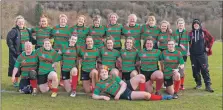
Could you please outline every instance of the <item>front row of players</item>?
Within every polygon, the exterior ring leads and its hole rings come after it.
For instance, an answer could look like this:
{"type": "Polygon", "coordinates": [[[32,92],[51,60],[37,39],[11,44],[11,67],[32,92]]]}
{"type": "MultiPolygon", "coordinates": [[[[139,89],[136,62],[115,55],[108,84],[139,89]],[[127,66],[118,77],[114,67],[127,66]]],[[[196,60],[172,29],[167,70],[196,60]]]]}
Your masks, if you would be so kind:
{"type": "Polygon", "coordinates": [[[72,35],[69,40],[69,45],[58,52],[53,49],[49,39],[45,39],[42,47],[36,50],[33,50],[31,42],[25,42],[25,50],[17,59],[13,72],[12,80],[13,82],[18,71],[21,71],[20,92],[29,93],[36,95],[37,91],[37,83],[39,86],[39,90],[43,93],[51,90],[52,92],[51,97],[56,97],[58,89],[58,77],[56,71],[57,64],[60,60],[62,63],[61,72],[65,90],[69,93],[71,97],[76,97],[76,89],[78,78],[78,65],[81,65],[81,78],[84,90],[87,93],[93,92],[92,98],[97,99],[102,99],[109,100],[110,97],[98,95],[101,93],[108,93],[116,99],[122,98],[127,99],[139,99],[156,100],[178,98],[177,92],[179,91],[180,83],[180,79],[179,68],[184,69],[184,61],[180,52],[175,49],[175,42],[172,40],[168,41],[168,49],[162,52],[157,49],[153,49],[153,39],[146,39],[144,45],[144,49],[139,51],[133,47],[134,38],[130,37],[127,38],[125,44],[125,48],[120,51],[113,49],[113,45],[114,41],[112,37],[108,37],[105,42],[106,44],[105,48],[99,50],[93,46],[94,44],[93,40],[90,36],[86,38],[86,47],[76,48],[77,35],[72,35]],[[166,92],[171,95],[163,96],[159,95],[163,82],[166,87],[166,92]],[[153,93],[153,88],[152,84],[156,80],[156,90],[154,95],[153,93]],[[162,72],[159,70],[158,62],[160,62],[162,72]],[[121,71],[122,73],[122,77],[123,81],[119,78],[121,71]],[[139,92],[135,91],[139,85],[139,92]],[[80,56],[81,60],[77,60],[80,56]]]}

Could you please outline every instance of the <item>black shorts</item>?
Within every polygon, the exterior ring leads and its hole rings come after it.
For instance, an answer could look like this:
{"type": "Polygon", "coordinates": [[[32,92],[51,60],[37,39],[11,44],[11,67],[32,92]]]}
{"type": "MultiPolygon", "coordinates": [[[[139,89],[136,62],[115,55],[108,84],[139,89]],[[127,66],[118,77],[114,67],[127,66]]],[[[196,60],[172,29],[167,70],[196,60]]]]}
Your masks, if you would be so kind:
{"type": "Polygon", "coordinates": [[[151,79],[151,75],[157,70],[153,71],[147,71],[139,70],[141,71],[141,75],[142,74],[145,76],[146,80],[146,82],[150,80],[151,79]]]}
{"type": "Polygon", "coordinates": [[[184,62],[188,61],[187,60],[187,56],[183,56],[184,62]]]}
{"type": "Polygon", "coordinates": [[[62,76],[62,80],[66,80],[70,79],[70,72],[69,71],[65,72],[67,71],[61,71],[61,76],[62,74],[61,78],[62,76]]]}
{"type": "Polygon", "coordinates": [[[118,48],[113,48],[119,51],[123,48],[120,47],[116,47],[118,48]]]}
{"type": "Polygon", "coordinates": [[[83,71],[81,68],[81,80],[90,80],[90,72],[83,71]]]}
{"type": "Polygon", "coordinates": [[[173,85],[173,77],[169,78],[171,79],[165,79],[164,77],[164,86],[168,87],[169,86],[173,85]]]}
{"type": "Polygon", "coordinates": [[[37,81],[38,85],[44,84],[48,82],[48,74],[43,74],[45,75],[38,75],[37,77],[37,81]]]}
{"type": "Polygon", "coordinates": [[[134,91],[134,89],[133,89],[131,84],[130,81],[131,80],[126,80],[128,81],[125,81],[127,85],[127,89],[128,88],[132,91],[134,91]]]}
{"type": "Polygon", "coordinates": [[[130,76],[131,72],[122,72],[122,80],[126,80],[126,81],[131,79],[130,76]]]}
{"type": "Polygon", "coordinates": [[[131,97],[131,95],[132,91],[127,87],[125,91],[124,91],[120,97],[120,99],[132,100],[131,97]]]}
{"type": "Polygon", "coordinates": [[[163,49],[159,48],[160,51],[162,52],[167,49],[163,49]]]}

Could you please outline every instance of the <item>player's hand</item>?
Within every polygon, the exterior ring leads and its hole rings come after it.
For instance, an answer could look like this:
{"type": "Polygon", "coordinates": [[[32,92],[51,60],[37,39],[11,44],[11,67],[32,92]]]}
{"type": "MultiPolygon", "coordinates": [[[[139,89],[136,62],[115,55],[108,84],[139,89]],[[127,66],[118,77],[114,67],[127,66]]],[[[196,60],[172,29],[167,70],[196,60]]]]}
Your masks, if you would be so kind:
{"type": "Polygon", "coordinates": [[[120,96],[120,94],[116,94],[115,98],[113,99],[118,100],[119,100],[120,96]]]}
{"type": "Polygon", "coordinates": [[[180,46],[184,51],[186,50],[185,45],[184,47],[181,43],[180,46]]]}
{"type": "Polygon", "coordinates": [[[110,99],[110,97],[106,96],[104,96],[103,99],[107,101],[111,100],[110,99]]]}
{"type": "Polygon", "coordinates": [[[187,56],[190,56],[190,52],[187,52],[187,56]]]}
{"type": "Polygon", "coordinates": [[[206,52],[210,51],[209,50],[209,48],[206,48],[206,52]]]}
{"type": "Polygon", "coordinates": [[[58,54],[62,54],[61,49],[60,51],[59,49],[58,54]]]}
{"type": "Polygon", "coordinates": [[[179,71],[179,69],[173,69],[173,74],[177,74],[179,71]]]}
{"type": "Polygon", "coordinates": [[[13,84],[15,81],[15,76],[12,76],[11,80],[13,84]]]}

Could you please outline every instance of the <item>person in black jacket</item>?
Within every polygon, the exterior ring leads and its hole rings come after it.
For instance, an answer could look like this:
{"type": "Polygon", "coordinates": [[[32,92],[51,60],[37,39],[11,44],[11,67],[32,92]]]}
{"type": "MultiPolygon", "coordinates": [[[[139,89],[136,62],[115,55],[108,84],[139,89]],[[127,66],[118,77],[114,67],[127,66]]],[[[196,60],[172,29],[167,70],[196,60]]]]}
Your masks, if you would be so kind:
{"type": "Polygon", "coordinates": [[[211,87],[211,80],[209,71],[208,56],[212,55],[212,47],[214,42],[214,38],[207,29],[203,29],[201,23],[202,22],[198,19],[194,19],[192,25],[192,29],[190,33],[189,32],[190,40],[190,56],[192,68],[193,76],[195,80],[196,84],[196,87],[193,89],[200,89],[202,85],[201,78],[201,76],[203,77],[205,85],[205,90],[209,92],[214,92],[214,91],[211,87]],[[202,74],[200,76],[200,72],[202,74]]]}
{"type": "MultiPolygon", "coordinates": [[[[24,43],[27,41],[31,41],[34,45],[36,41],[31,37],[31,34],[28,28],[25,27],[25,20],[23,16],[19,15],[20,16],[17,16],[15,21],[16,25],[16,26],[11,29],[8,33],[7,38],[7,43],[9,50],[9,59],[8,76],[11,77],[12,77],[12,73],[14,66],[15,62],[17,58],[24,49],[24,43]]],[[[14,87],[18,87],[19,85],[18,81],[18,77],[20,77],[20,71],[18,71],[18,74],[16,74],[15,82],[13,84],[14,87]]]]}

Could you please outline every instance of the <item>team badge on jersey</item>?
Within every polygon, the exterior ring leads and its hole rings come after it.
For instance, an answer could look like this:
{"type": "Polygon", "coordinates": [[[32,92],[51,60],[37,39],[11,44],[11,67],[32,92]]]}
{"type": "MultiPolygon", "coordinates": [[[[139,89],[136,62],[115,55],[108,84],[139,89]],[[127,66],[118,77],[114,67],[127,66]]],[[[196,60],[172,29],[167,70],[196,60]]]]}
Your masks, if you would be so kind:
{"type": "Polygon", "coordinates": [[[105,83],[106,86],[110,85],[108,84],[110,83],[105,83]]]}
{"type": "Polygon", "coordinates": [[[123,55],[126,56],[127,56],[127,53],[125,51],[123,55]]]}
{"type": "Polygon", "coordinates": [[[164,39],[163,35],[162,37],[161,35],[160,39],[164,39]]]}
{"type": "Polygon", "coordinates": [[[107,56],[108,54],[108,52],[105,52],[104,55],[107,56]]]}
{"type": "Polygon", "coordinates": [[[42,54],[42,57],[45,58],[45,54],[42,54]]]}
{"type": "Polygon", "coordinates": [[[94,31],[92,31],[91,34],[96,34],[96,32],[94,31]]]}
{"type": "Polygon", "coordinates": [[[131,34],[130,30],[128,30],[128,34],[131,34]]]}
{"type": "Polygon", "coordinates": [[[72,34],[77,34],[77,30],[75,28],[72,34]]]}
{"type": "Polygon", "coordinates": [[[146,54],[143,54],[142,57],[145,58],[146,56],[146,54]]]}
{"type": "Polygon", "coordinates": [[[87,51],[84,55],[84,59],[86,59],[88,55],[87,51]]]}
{"type": "Polygon", "coordinates": [[[59,30],[57,30],[56,32],[58,35],[59,31],[59,30]]]}
{"type": "Polygon", "coordinates": [[[166,58],[166,60],[170,60],[169,56],[166,56],[165,60],[166,58]]]}
{"type": "Polygon", "coordinates": [[[65,52],[69,54],[70,52],[70,50],[69,49],[65,52]]]}

